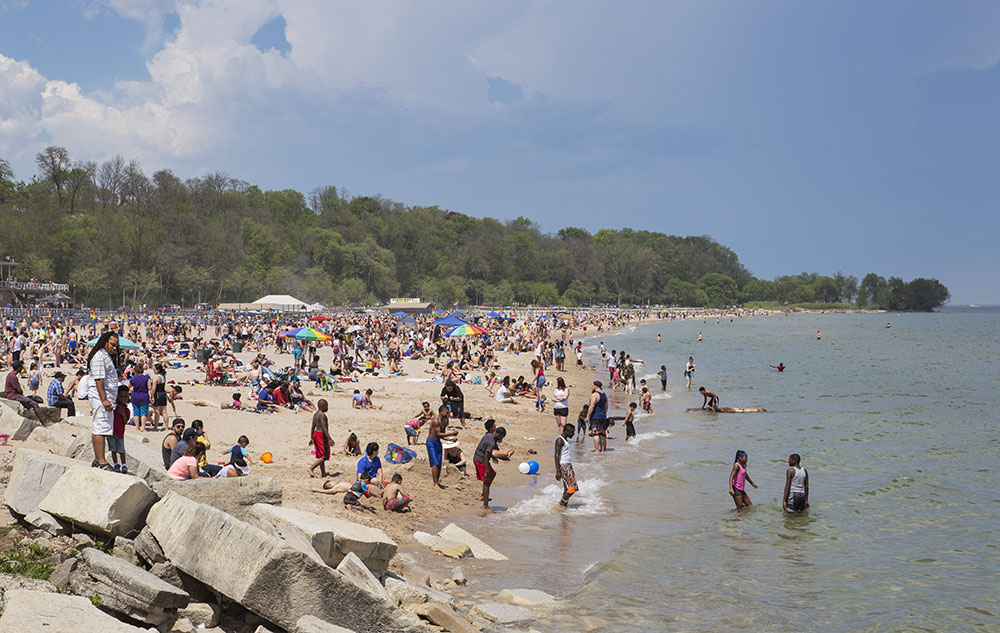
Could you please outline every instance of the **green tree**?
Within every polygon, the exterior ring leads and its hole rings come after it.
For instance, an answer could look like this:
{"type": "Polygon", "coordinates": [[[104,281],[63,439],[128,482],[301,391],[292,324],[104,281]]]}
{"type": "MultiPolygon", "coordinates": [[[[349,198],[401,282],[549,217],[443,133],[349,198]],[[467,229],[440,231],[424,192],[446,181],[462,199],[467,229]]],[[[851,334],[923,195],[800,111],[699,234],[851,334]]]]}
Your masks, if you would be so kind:
{"type": "Polygon", "coordinates": [[[41,171],[43,176],[54,185],[60,205],[63,203],[63,193],[66,177],[71,167],[68,151],[64,147],[51,146],[36,155],[35,161],[41,171]]]}
{"type": "Polygon", "coordinates": [[[858,307],[863,308],[886,309],[889,302],[887,282],[884,278],[874,273],[869,273],[862,280],[859,286],[857,296],[857,303],[858,307]]]}
{"type": "Polygon", "coordinates": [[[738,288],[735,280],[721,273],[709,273],[700,279],[698,285],[706,294],[710,305],[714,307],[719,307],[730,306],[736,304],[738,300],[738,288]]]}
{"type": "Polygon", "coordinates": [[[947,303],[950,298],[950,293],[947,288],[936,279],[916,278],[906,284],[908,301],[906,309],[917,311],[931,311],[947,303]]]}
{"type": "Polygon", "coordinates": [[[830,277],[823,276],[813,286],[813,291],[817,300],[824,303],[834,303],[840,301],[840,286],[830,277]]]}

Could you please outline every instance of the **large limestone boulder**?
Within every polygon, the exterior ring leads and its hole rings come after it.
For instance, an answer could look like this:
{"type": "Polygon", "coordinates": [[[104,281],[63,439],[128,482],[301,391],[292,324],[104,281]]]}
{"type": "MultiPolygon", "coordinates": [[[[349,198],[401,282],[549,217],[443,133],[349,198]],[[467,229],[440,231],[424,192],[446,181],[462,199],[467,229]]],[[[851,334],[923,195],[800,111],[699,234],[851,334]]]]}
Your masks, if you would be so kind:
{"type": "Polygon", "coordinates": [[[496,603],[485,603],[474,606],[471,612],[472,614],[497,624],[507,626],[519,624],[527,622],[533,619],[533,614],[527,609],[520,606],[496,603]]]}
{"type": "Polygon", "coordinates": [[[543,591],[531,589],[516,589],[504,589],[499,594],[499,599],[513,604],[530,607],[535,606],[553,606],[557,603],[555,597],[543,591]]]}
{"type": "Polygon", "coordinates": [[[471,550],[473,555],[476,559],[497,560],[507,560],[508,557],[494,549],[483,541],[453,523],[449,523],[447,526],[438,532],[439,537],[467,545],[471,550]]]}
{"type": "Polygon", "coordinates": [[[427,547],[433,551],[448,557],[459,559],[472,556],[472,550],[465,544],[421,531],[418,531],[413,534],[414,539],[419,543],[427,547]]]}
{"type": "Polygon", "coordinates": [[[380,576],[387,570],[389,562],[396,554],[397,545],[380,529],[360,525],[341,519],[322,516],[296,509],[259,504],[251,509],[253,523],[265,531],[280,537],[299,549],[308,553],[315,553],[326,564],[336,568],[349,553],[355,554],[373,574],[380,576]]]}
{"type": "Polygon", "coordinates": [[[67,458],[40,451],[21,448],[16,451],[5,495],[5,502],[14,513],[24,516],[37,509],[39,504],[43,500],[57,480],[68,470],[79,466],[79,462],[67,458]]]}
{"type": "MultiPolygon", "coordinates": [[[[164,469],[159,446],[151,443],[141,443],[127,436],[125,440],[126,456],[126,463],[131,474],[145,480],[150,483],[171,480],[164,469]]],[[[90,465],[94,458],[92,442],[86,441],[76,447],[71,456],[90,465]]]]}
{"type": "Polygon", "coordinates": [[[83,438],[76,428],[69,425],[55,424],[49,427],[38,426],[32,429],[25,442],[25,446],[58,455],[68,456],[78,452],[84,440],[90,441],[90,437],[83,438]]]}
{"type": "Polygon", "coordinates": [[[354,633],[353,631],[321,620],[311,615],[305,615],[297,621],[292,633],[354,633]]]}
{"type": "Polygon", "coordinates": [[[21,415],[19,403],[4,399],[0,399],[0,434],[8,435],[10,440],[22,441],[26,439],[33,429],[41,425],[37,422],[29,419],[21,415]]]}
{"type": "Polygon", "coordinates": [[[135,620],[155,625],[177,618],[177,610],[188,605],[190,599],[187,593],[144,570],[94,548],[82,550],[80,558],[83,565],[78,567],[71,576],[69,585],[74,594],[87,596],[98,595],[102,597],[102,607],[127,616],[135,620]]]}
{"type": "Polygon", "coordinates": [[[454,598],[450,594],[436,590],[432,588],[408,582],[391,573],[386,573],[384,588],[396,604],[403,608],[412,610],[418,605],[430,602],[441,602],[451,608],[455,606],[454,598]]]}
{"type": "Polygon", "coordinates": [[[351,579],[277,537],[210,506],[199,503],[169,491],[148,513],[147,525],[166,556],[176,568],[209,586],[261,617],[287,630],[293,630],[302,616],[312,615],[323,621],[357,631],[392,633],[407,633],[427,630],[413,617],[401,611],[389,601],[374,598],[368,589],[357,586],[351,579]]]}
{"type": "Polygon", "coordinates": [[[156,496],[144,480],[134,477],[87,467],[77,467],[68,470],[56,481],[39,505],[39,509],[92,533],[105,536],[135,536],[140,532],[145,514],[156,500],[156,496]]]}
{"type": "Polygon", "coordinates": [[[250,509],[256,504],[267,504],[278,505],[282,503],[283,494],[281,486],[271,477],[252,475],[244,477],[216,479],[202,479],[179,482],[171,479],[153,484],[154,491],[162,498],[167,492],[172,491],[195,501],[206,504],[228,513],[238,518],[252,523],[250,509]]]}
{"type": "Polygon", "coordinates": [[[154,629],[141,628],[126,624],[96,608],[88,598],[70,595],[18,589],[5,592],[5,607],[0,620],[0,633],[76,633],[89,632],[112,633],[145,633],[154,629]]]}
{"type": "Polygon", "coordinates": [[[429,602],[418,607],[414,610],[417,614],[435,625],[443,628],[451,633],[479,633],[479,630],[448,606],[437,602],[429,602]]]}
{"type": "Polygon", "coordinates": [[[357,555],[352,552],[347,554],[337,567],[337,570],[352,580],[354,584],[369,591],[373,596],[381,600],[392,600],[384,587],[357,555]]]}

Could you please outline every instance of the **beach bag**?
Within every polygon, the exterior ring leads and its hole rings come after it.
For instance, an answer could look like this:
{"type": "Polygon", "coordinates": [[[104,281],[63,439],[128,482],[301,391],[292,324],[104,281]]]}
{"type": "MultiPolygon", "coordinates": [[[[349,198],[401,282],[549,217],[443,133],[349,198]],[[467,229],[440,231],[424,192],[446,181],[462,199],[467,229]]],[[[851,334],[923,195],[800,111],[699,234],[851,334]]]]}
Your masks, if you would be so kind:
{"type": "Polygon", "coordinates": [[[417,453],[413,450],[390,443],[387,447],[385,458],[388,462],[395,464],[405,464],[416,458],[417,453]]]}
{"type": "Polygon", "coordinates": [[[473,379],[472,384],[477,385],[482,385],[482,377],[480,376],[475,376],[473,379]]]}

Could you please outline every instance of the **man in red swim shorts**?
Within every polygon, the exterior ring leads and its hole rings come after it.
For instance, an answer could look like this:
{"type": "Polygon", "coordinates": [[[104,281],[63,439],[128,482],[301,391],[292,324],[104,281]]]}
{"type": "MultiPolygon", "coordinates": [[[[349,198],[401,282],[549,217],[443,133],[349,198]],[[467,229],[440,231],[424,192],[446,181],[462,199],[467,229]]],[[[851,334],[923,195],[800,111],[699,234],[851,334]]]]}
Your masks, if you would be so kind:
{"type": "Polygon", "coordinates": [[[311,430],[311,442],[314,448],[314,453],[317,459],[308,469],[310,477],[316,477],[315,470],[319,466],[321,477],[326,477],[325,463],[330,457],[331,453],[330,449],[331,443],[328,427],[328,421],[326,413],[329,405],[325,399],[320,399],[317,404],[318,410],[313,416],[311,430]]]}

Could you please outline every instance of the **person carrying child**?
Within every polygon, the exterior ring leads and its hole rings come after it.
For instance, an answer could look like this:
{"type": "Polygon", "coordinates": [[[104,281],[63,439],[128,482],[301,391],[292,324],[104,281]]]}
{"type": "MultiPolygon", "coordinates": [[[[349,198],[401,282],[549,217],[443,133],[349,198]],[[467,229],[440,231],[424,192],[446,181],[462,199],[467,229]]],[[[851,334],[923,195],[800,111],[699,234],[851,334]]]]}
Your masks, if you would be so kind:
{"type": "Polygon", "coordinates": [[[128,468],[126,464],[126,452],[124,440],[125,427],[131,416],[129,408],[130,398],[130,393],[128,385],[120,385],[118,389],[113,416],[113,424],[112,435],[108,438],[107,445],[112,457],[114,471],[128,474],[128,468]]]}

